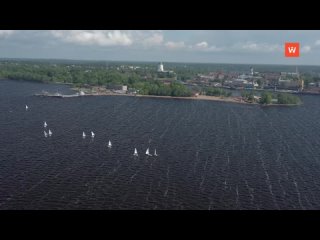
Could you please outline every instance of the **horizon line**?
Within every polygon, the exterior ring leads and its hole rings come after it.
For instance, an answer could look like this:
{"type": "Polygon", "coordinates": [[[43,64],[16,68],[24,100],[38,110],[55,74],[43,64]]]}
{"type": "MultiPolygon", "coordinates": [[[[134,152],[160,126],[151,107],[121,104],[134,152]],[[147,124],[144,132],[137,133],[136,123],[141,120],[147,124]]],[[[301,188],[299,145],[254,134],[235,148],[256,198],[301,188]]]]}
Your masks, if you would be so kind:
{"type": "Polygon", "coordinates": [[[320,63],[319,65],[303,64],[292,64],[272,63],[236,63],[216,62],[198,62],[168,61],[161,61],[143,60],[137,61],[139,60],[108,60],[86,59],[82,59],[62,58],[35,58],[21,57],[17,58],[11,57],[0,57],[0,61],[5,60],[50,60],[75,61],[79,61],[100,62],[126,62],[147,63],[160,63],[158,62],[167,63],[172,63],[193,64],[223,64],[228,65],[226,64],[235,65],[269,65],[290,66],[311,66],[320,67],[320,63]]]}

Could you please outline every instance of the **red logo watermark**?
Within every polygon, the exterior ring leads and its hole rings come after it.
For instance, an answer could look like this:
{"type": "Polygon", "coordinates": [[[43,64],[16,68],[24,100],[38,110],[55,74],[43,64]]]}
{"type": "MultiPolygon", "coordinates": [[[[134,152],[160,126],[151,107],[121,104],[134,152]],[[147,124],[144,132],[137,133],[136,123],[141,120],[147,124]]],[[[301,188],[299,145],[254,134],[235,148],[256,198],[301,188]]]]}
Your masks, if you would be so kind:
{"type": "Polygon", "coordinates": [[[285,45],[285,57],[299,57],[300,55],[300,44],[297,42],[286,42],[285,45]]]}

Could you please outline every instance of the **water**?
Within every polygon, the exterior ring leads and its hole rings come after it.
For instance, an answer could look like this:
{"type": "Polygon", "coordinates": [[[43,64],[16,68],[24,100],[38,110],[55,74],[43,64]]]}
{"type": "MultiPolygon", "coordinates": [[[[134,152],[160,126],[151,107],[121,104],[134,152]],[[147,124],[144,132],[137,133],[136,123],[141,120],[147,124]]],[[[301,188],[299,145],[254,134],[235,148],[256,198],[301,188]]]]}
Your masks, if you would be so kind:
{"type": "Polygon", "coordinates": [[[35,97],[31,95],[42,91],[71,93],[67,86],[0,80],[0,209],[211,209],[320,209],[320,124],[320,98],[316,96],[303,96],[304,105],[296,107],[265,107],[209,101],[108,96],[59,99],[35,97]],[[45,120],[54,134],[46,139],[43,134],[45,120]],[[157,149],[158,157],[149,157],[144,154],[149,146],[151,155],[157,149]],[[135,146],[140,156],[136,159],[133,154],[135,146]],[[112,149],[106,147],[110,139],[112,143],[112,149]],[[96,134],[95,138],[91,139],[90,130],[96,134]],[[86,139],[81,138],[83,130],[87,135],[86,139]],[[24,110],[27,103],[29,110],[24,110]]]}

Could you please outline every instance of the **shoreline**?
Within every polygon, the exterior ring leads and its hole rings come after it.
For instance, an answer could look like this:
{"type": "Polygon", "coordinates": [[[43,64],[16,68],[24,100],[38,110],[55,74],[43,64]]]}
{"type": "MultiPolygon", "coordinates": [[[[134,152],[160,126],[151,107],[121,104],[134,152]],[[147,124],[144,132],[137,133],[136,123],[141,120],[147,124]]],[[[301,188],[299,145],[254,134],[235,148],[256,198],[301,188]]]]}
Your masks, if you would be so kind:
{"type": "MultiPolygon", "coordinates": [[[[138,97],[160,98],[173,99],[181,99],[196,100],[215,101],[231,103],[243,104],[248,105],[256,105],[265,107],[272,106],[298,106],[302,104],[267,104],[251,103],[243,101],[239,101],[238,99],[232,97],[220,98],[222,97],[209,96],[201,95],[197,97],[178,97],[166,96],[146,95],[136,95],[138,97]]],[[[134,96],[135,95],[121,94],[109,94],[112,95],[130,96],[134,96]]]]}
{"type": "MultiPolygon", "coordinates": [[[[286,107],[299,106],[304,104],[302,102],[297,104],[260,104],[255,102],[253,103],[242,101],[234,97],[220,97],[212,96],[200,95],[196,97],[183,97],[163,96],[151,95],[127,94],[115,93],[108,90],[108,92],[107,93],[104,89],[105,92],[99,92],[87,93],[83,96],[125,96],[134,97],[132,96],[139,97],[159,98],[176,99],[181,99],[198,100],[215,101],[231,103],[243,104],[250,105],[257,105],[265,107],[274,106],[288,106],[286,107]]],[[[45,84],[53,84],[70,86],[70,89],[78,92],[82,90],[88,91],[89,90],[85,88],[73,87],[73,83],[53,82],[48,82],[45,84]]],[[[82,96],[70,96],[65,95],[65,96],[61,98],[79,97],[82,96]]],[[[0,78],[0,80],[12,80],[14,79],[0,78]]],[[[46,95],[40,94],[34,94],[34,96],[44,96],[46,95]]],[[[94,88],[99,89],[100,87],[95,86],[94,88]]],[[[48,97],[58,97],[56,96],[45,96],[48,97]]],[[[28,81],[26,80],[16,80],[19,81],[28,81]]],[[[305,93],[299,93],[302,94],[307,94],[305,93]]],[[[45,83],[43,82],[38,82],[41,83],[45,83]]],[[[318,94],[314,94],[312,95],[316,95],[318,94]]]]}
{"type": "MultiPolygon", "coordinates": [[[[109,91],[105,91],[101,92],[95,91],[90,93],[87,89],[79,88],[70,88],[70,89],[78,92],[82,90],[86,91],[85,95],[68,95],[58,96],[59,97],[64,98],[76,97],[97,96],[123,96],[132,97],[153,98],[176,99],[197,100],[212,101],[221,102],[232,103],[250,105],[255,105],[264,107],[275,106],[298,106],[302,104],[260,104],[255,102],[253,103],[247,102],[240,99],[242,98],[236,97],[222,97],[212,96],[200,95],[196,97],[182,97],[166,96],[148,95],[134,94],[116,93],[109,91]]],[[[57,97],[56,95],[53,95],[35,94],[35,96],[52,97],[57,97]]]]}
{"type": "MultiPolygon", "coordinates": [[[[128,94],[116,93],[109,91],[100,92],[88,93],[87,91],[83,91],[86,92],[84,96],[126,96],[135,97],[154,98],[177,99],[197,100],[207,100],[212,101],[229,102],[243,104],[256,105],[260,105],[257,103],[249,103],[244,101],[240,101],[238,98],[230,97],[222,97],[212,96],[200,95],[196,97],[184,97],[166,96],[150,95],[132,94],[128,94]]],[[[72,90],[77,91],[87,90],[88,89],[78,88],[71,88],[72,90]]]]}

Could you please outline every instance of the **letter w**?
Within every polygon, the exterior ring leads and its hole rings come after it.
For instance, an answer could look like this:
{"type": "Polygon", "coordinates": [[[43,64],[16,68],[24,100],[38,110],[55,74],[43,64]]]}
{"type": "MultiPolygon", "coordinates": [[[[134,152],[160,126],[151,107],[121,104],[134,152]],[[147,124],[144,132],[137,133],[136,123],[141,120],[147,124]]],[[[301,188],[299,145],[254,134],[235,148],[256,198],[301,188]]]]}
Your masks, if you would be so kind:
{"type": "Polygon", "coordinates": [[[295,53],[296,49],[296,47],[288,47],[289,54],[290,53],[295,53]]]}

